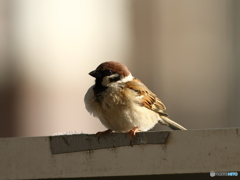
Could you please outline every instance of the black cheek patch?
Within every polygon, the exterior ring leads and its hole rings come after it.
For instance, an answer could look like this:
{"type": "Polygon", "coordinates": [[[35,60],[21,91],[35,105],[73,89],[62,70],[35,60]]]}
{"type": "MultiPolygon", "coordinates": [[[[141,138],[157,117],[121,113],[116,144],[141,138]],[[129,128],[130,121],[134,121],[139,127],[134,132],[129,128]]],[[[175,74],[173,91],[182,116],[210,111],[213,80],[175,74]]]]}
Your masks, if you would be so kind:
{"type": "Polygon", "coordinates": [[[120,80],[120,76],[116,76],[118,77],[109,78],[109,82],[115,82],[119,80],[120,80]]]}

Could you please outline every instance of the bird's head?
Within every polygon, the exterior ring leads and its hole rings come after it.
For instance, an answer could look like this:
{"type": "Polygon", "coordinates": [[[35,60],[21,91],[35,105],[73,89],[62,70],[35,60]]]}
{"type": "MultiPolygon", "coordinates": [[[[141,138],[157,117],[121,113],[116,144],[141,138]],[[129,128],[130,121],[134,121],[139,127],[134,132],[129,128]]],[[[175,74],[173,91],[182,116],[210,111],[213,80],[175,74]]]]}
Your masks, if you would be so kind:
{"type": "Polygon", "coordinates": [[[96,70],[90,72],[89,75],[90,75],[96,78],[96,83],[101,83],[102,86],[107,87],[113,84],[114,83],[122,83],[133,80],[133,78],[130,72],[126,66],[118,62],[113,61],[109,61],[101,64],[96,68],[96,70]]]}

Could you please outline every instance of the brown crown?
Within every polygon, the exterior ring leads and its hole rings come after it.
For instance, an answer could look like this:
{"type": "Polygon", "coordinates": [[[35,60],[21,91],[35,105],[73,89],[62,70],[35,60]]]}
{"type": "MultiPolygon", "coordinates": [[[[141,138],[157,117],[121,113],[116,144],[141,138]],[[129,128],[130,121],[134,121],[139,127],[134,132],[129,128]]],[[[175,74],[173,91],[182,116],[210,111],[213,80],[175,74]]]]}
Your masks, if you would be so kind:
{"type": "Polygon", "coordinates": [[[125,77],[129,75],[130,73],[130,72],[126,66],[118,62],[112,61],[107,61],[109,62],[105,62],[99,65],[96,70],[102,71],[107,70],[111,70],[124,76],[125,77]]]}

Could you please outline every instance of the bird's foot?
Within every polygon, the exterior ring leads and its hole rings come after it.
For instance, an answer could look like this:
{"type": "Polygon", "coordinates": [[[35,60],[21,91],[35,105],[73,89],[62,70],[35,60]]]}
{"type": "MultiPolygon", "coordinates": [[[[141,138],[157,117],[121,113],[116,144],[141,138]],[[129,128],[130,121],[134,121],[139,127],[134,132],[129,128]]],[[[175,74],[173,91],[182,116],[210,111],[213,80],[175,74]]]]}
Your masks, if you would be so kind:
{"type": "Polygon", "coordinates": [[[135,136],[137,132],[141,132],[142,131],[138,129],[140,128],[136,127],[134,128],[125,134],[129,134],[130,136],[130,144],[132,147],[132,140],[134,136],[135,136]]]}
{"type": "Polygon", "coordinates": [[[97,132],[96,135],[98,139],[99,144],[101,142],[99,141],[101,136],[106,134],[114,132],[110,129],[108,129],[108,130],[100,132],[97,132]]]}

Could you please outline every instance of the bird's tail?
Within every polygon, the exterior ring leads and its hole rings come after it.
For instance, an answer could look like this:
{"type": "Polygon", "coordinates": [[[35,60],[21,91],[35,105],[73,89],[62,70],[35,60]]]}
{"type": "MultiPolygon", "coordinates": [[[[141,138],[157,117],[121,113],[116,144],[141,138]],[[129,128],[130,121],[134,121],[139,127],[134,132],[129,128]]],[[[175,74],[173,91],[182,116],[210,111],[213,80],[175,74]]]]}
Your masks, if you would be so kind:
{"type": "MultiPolygon", "coordinates": [[[[167,123],[165,125],[169,126],[171,129],[176,130],[187,130],[187,129],[177,123],[173,121],[167,117],[165,116],[161,116],[161,119],[167,123]]],[[[159,122],[163,124],[165,123],[159,122]]]]}

